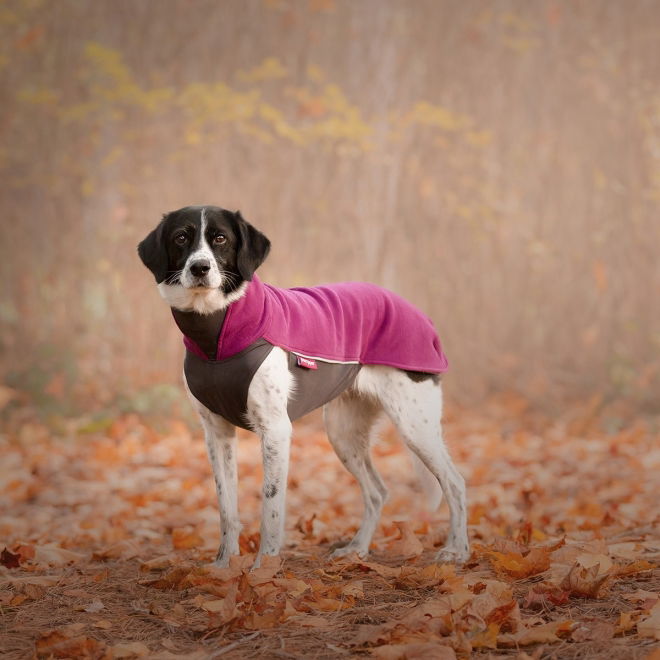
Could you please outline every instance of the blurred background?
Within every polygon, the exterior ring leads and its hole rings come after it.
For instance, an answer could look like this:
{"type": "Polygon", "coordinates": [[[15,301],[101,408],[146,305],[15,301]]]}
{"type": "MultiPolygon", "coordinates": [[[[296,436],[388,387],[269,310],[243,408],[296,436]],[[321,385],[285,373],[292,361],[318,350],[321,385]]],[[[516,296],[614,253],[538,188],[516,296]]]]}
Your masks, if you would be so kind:
{"type": "Polygon", "coordinates": [[[281,287],[357,279],[379,283],[409,298],[434,319],[451,363],[445,389],[454,400],[472,405],[497,392],[517,392],[536,405],[560,409],[566,400],[623,401],[634,411],[657,409],[660,359],[660,267],[660,5],[654,0],[466,0],[359,0],[5,0],[0,3],[1,147],[0,335],[2,398],[27,395],[44,410],[98,410],[118,404],[141,410],[170,405],[180,394],[182,341],[150,274],[137,259],[136,246],[167,211],[189,204],[214,204],[237,210],[268,235],[274,246],[261,277],[281,287]]]}

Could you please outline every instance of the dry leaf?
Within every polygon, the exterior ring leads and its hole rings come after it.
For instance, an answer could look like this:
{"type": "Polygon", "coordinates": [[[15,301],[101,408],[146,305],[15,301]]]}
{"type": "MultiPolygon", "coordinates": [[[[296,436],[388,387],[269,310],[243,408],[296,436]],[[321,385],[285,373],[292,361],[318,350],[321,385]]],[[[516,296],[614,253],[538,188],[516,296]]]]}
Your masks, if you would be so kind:
{"type": "Polygon", "coordinates": [[[178,550],[195,548],[202,546],[204,542],[200,535],[193,530],[182,528],[176,528],[172,530],[172,543],[174,548],[178,550]]]}
{"type": "Polygon", "coordinates": [[[600,598],[607,590],[611,579],[611,575],[607,573],[599,575],[600,564],[595,564],[589,568],[584,567],[576,562],[561,582],[561,588],[576,596],[586,598],[600,598]]]}
{"type": "Polygon", "coordinates": [[[125,539],[109,546],[100,551],[93,552],[92,558],[97,561],[102,561],[112,559],[131,559],[140,555],[140,548],[137,542],[131,540],[125,539]]]}
{"type": "Polygon", "coordinates": [[[168,568],[176,561],[176,555],[171,553],[159,556],[147,561],[141,561],[141,571],[147,571],[160,570],[168,568]]]}
{"type": "Polygon", "coordinates": [[[184,588],[185,586],[184,582],[191,572],[190,564],[181,566],[173,567],[158,578],[154,579],[147,579],[139,580],[138,584],[158,589],[177,589],[184,588]]]}
{"type": "Polygon", "coordinates": [[[649,616],[640,620],[637,624],[637,631],[640,636],[653,638],[660,641],[660,602],[658,602],[652,609],[649,616]]]}
{"type": "Polygon", "coordinates": [[[424,549],[422,544],[415,534],[410,522],[406,521],[393,521],[400,533],[400,538],[389,543],[387,547],[389,552],[394,555],[406,558],[416,557],[422,554],[424,549]]]}
{"type": "Polygon", "coordinates": [[[116,644],[111,647],[112,655],[113,659],[126,659],[149,656],[150,650],[148,646],[141,642],[131,642],[129,643],[122,643],[116,644]]]}
{"type": "Polygon", "coordinates": [[[546,548],[533,548],[527,555],[523,556],[516,553],[510,553],[505,555],[501,553],[490,553],[494,569],[501,575],[507,575],[517,579],[528,577],[542,572],[548,569],[550,565],[550,554],[546,548]]]}
{"type": "Polygon", "coordinates": [[[655,568],[655,565],[645,560],[638,560],[626,565],[618,565],[614,567],[614,573],[617,577],[621,577],[635,574],[651,570],[655,568]]]}
{"type": "Polygon", "coordinates": [[[19,554],[15,554],[11,552],[5,547],[0,554],[0,564],[8,568],[17,568],[20,566],[20,562],[21,558],[19,554]]]}
{"type": "Polygon", "coordinates": [[[593,641],[605,641],[610,639],[615,636],[616,629],[615,625],[606,621],[591,620],[577,622],[575,627],[571,634],[571,639],[576,642],[593,641]]]}
{"type": "Polygon", "coordinates": [[[543,582],[532,585],[529,589],[524,604],[525,608],[537,608],[542,609],[551,605],[554,606],[566,604],[569,600],[570,592],[562,589],[558,586],[550,583],[543,582]]]}
{"type": "Polygon", "coordinates": [[[381,564],[374,562],[364,562],[360,561],[357,562],[359,566],[364,567],[377,573],[382,577],[387,578],[399,577],[402,571],[401,567],[394,568],[381,564]]]}
{"type": "Polygon", "coordinates": [[[621,594],[621,597],[632,602],[638,602],[643,604],[644,609],[651,609],[660,598],[660,593],[647,591],[645,590],[639,589],[631,593],[621,594]]]}
{"type": "Polygon", "coordinates": [[[430,642],[416,642],[418,643],[400,644],[395,644],[377,647],[371,650],[372,656],[383,660],[456,660],[456,654],[452,647],[440,643],[430,642]]]}
{"type": "Polygon", "coordinates": [[[85,557],[83,554],[77,553],[60,547],[53,543],[40,546],[34,546],[34,563],[39,564],[53,566],[58,566],[67,564],[77,562],[85,557]]]}
{"type": "Polygon", "coordinates": [[[96,639],[76,634],[85,626],[81,624],[80,626],[70,626],[50,631],[40,636],[35,643],[35,653],[38,658],[98,658],[102,656],[105,648],[104,644],[96,639]]]}
{"type": "Polygon", "coordinates": [[[573,625],[573,621],[555,621],[548,623],[530,628],[523,628],[514,634],[502,634],[498,636],[498,645],[509,647],[522,646],[539,643],[553,643],[560,640],[558,635],[567,633],[571,631],[573,625]]]}
{"type": "Polygon", "coordinates": [[[107,630],[111,629],[113,627],[113,623],[111,621],[104,619],[105,620],[101,620],[95,621],[92,625],[93,627],[102,629],[107,630]]]}
{"type": "Polygon", "coordinates": [[[13,585],[13,586],[22,587],[26,585],[30,585],[38,587],[49,587],[55,585],[62,580],[62,576],[57,575],[53,576],[34,576],[19,577],[9,577],[3,584],[9,583],[13,585]]]}
{"type": "Polygon", "coordinates": [[[490,623],[486,630],[479,632],[470,638],[470,643],[474,649],[484,648],[497,649],[497,641],[500,625],[496,623],[490,623]]]}

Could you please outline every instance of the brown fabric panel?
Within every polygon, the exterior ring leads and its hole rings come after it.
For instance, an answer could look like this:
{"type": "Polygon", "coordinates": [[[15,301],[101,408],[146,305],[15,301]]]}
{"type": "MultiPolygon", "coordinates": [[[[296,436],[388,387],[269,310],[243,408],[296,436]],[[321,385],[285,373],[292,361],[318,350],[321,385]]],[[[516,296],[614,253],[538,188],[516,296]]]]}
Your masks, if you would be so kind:
{"type": "Polygon", "coordinates": [[[247,424],[245,418],[249,385],[258,368],[274,347],[264,340],[259,340],[232,357],[222,360],[204,360],[189,351],[185,353],[184,370],[190,391],[199,401],[213,412],[220,415],[234,425],[244,429],[251,430],[247,424]]]}
{"type": "Polygon", "coordinates": [[[193,312],[186,312],[172,308],[172,313],[175,321],[183,335],[194,341],[210,360],[215,360],[217,353],[219,334],[223,324],[227,309],[220,310],[208,315],[204,315],[193,312]]]}
{"type": "Polygon", "coordinates": [[[309,369],[298,366],[296,353],[288,353],[289,369],[295,379],[295,387],[288,404],[288,414],[292,421],[297,419],[330,401],[352,385],[361,367],[359,364],[330,363],[316,360],[317,370],[309,369]]]}
{"type": "MultiPolygon", "coordinates": [[[[203,405],[236,426],[250,430],[245,418],[249,385],[257,370],[272,349],[272,344],[260,339],[238,354],[223,360],[204,360],[190,351],[186,351],[184,370],[190,391],[203,405]]],[[[316,360],[317,369],[307,369],[297,365],[297,355],[288,352],[288,367],[295,380],[295,388],[287,407],[288,417],[293,421],[332,400],[351,385],[360,369],[360,364],[329,363],[316,360]]]]}

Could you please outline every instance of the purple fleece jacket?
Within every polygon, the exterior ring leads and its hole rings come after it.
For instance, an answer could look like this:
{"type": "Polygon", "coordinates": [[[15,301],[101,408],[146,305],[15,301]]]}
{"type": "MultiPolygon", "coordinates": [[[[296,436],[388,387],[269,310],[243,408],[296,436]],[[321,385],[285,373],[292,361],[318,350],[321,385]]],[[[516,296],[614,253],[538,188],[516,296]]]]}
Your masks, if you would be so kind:
{"type": "MultiPolygon", "coordinates": [[[[231,357],[260,339],[291,352],[322,360],[377,365],[388,365],[406,370],[439,373],[448,370],[448,363],[431,320],[411,304],[396,294],[370,283],[351,282],[320,286],[283,289],[265,284],[255,275],[249,284],[245,295],[228,307],[219,336],[216,360],[231,357]]],[[[209,359],[190,338],[184,337],[186,347],[201,358],[209,359]]]]}

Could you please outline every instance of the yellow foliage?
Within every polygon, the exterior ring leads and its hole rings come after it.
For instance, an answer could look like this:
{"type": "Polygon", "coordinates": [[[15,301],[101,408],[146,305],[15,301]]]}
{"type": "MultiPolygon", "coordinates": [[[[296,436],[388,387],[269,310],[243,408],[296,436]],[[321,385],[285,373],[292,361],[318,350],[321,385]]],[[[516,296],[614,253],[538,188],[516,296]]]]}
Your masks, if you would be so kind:
{"type": "Polygon", "coordinates": [[[427,102],[418,102],[408,114],[406,118],[407,123],[424,125],[436,127],[449,132],[458,131],[470,125],[470,120],[466,117],[451,111],[439,105],[435,105],[427,102]]]}
{"type": "Polygon", "coordinates": [[[24,88],[17,93],[17,97],[20,101],[34,105],[53,105],[57,103],[59,99],[59,95],[53,90],[46,88],[40,88],[32,89],[24,88]]]}
{"type": "Polygon", "coordinates": [[[252,90],[244,93],[236,91],[223,82],[209,84],[205,83],[193,83],[184,88],[177,96],[176,104],[184,109],[197,125],[209,123],[246,120],[252,118],[256,115],[260,94],[259,90],[252,90]]]}
{"type": "Polygon", "coordinates": [[[241,80],[248,82],[261,82],[267,80],[275,80],[283,78],[287,76],[287,71],[278,58],[270,57],[263,60],[261,64],[247,71],[239,71],[237,77],[241,80]]]}
{"type": "Polygon", "coordinates": [[[85,58],[91,66],[91,92],[95,102],[92,109],[102,108],[107,104],[124,104],[136,106],[149,112],[153,112],[173,97],[173,90],[169,88],[156,88],[144,91],[135,81],[123,61],[121,53],[94,42],[89,42],[85,48],[85,58]]]}

